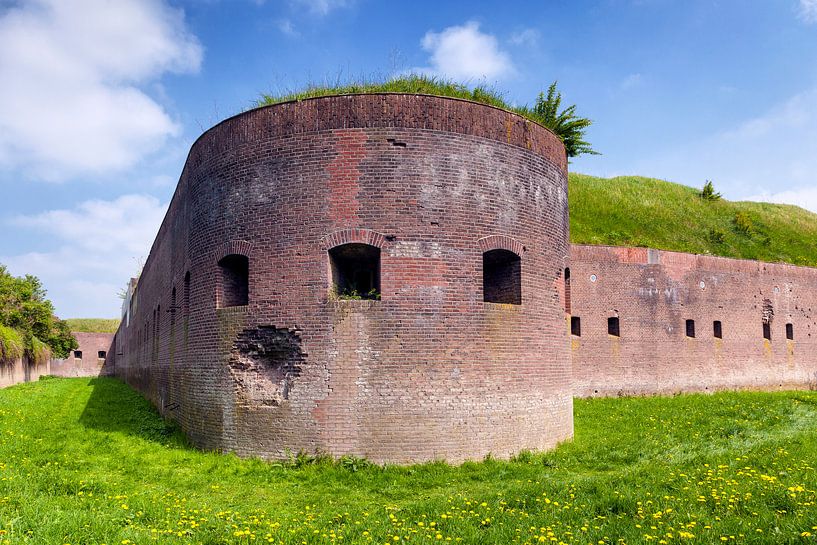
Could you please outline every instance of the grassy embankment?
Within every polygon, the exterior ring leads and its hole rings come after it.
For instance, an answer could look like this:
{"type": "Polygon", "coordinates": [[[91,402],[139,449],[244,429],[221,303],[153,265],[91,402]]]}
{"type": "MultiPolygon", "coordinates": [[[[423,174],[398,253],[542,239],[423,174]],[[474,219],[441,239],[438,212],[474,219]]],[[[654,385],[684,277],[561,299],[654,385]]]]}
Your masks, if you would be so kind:
{"type": "Polygon", "coordinates": [[[575,243],[644,246],[661,249],[774,262],[782,261],[802,265],[817,266],[817,215],[795,206],[753,202],[707,201],[698,196],[698,189],[654,179],[630,176],[607,179],[571,173],[569,190],[571,241],[575,243]]]}
{"type": "Polygon", "coordinates": [[[65,319],[65,321],[72,332],[99,333],[115,333],[119,325],[120,319],[106,319],[84,318],[65,319]]]}
{"type": "Polygon", "coordinates": [[[0,389],[0,543],[72,544],[187,543],[536,543],[813,543],[817,534],[817,393],[729,393],[670,397],[576,400],[576,439],[547,454],[521,455],[513,462],[489,460],[452,467],[442,463],[383,468],[350,458],[335,464],[301,457],[288,464],[248,460],[190,449],[175,429],[161,420],[140,396],[114,379],[54,379],[0,389]]]}

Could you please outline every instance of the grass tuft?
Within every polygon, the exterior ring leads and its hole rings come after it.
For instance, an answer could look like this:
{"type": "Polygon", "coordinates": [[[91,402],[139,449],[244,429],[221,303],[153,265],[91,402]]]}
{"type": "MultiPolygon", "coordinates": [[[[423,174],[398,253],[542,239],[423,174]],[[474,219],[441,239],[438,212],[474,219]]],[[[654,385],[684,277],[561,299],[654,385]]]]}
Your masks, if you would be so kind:
{"type": "MultiPolygon", "coordinates": [[[[307,85],[304,89],[276,94],[263,94],[253,106],[260,107],[286,102],[302,100],[324,96],[375,93],[398,93],[434,95],[469,100],[513,111],[518,111],[507,102],[502,94],[494,88],[482,84],[469,89],[466,85],[442,78],[417,74],[410,74],[390,79],[362,79],[345,82],[325,83],[314,83],[307,85]]],[[[529,111],[525,108],[517,110],[529,111]]]]}

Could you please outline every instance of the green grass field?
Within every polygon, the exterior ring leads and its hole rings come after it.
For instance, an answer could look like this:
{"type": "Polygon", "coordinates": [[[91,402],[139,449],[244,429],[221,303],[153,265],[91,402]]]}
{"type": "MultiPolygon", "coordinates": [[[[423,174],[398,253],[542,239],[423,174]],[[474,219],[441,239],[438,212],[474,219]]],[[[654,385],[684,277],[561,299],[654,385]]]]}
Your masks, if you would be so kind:
{"type": "Polygon", "coordinates": [[[731,393],[669,397],[576,400],[576,438],[550,453],[523,454],[511,462],[490,460],[453,467],[440,462],[407,467],[374,466],[352,458],[336,463],[301,456],[287,463],[269,463],[191,449],[172,425],[163,422],[141,396],[114,379],[50,379],[0,390],[0,543],[72,544],[191,543],[331,543],[572,543],[583,544],[658,543],[813,543],[817,541],[817,392],[731,393]]]}
{"type": "Polygon", "coordinates": [[[105,319],[83,318],[65,319],[68,324],[71,331],[74,332],[99,333],[115,333],[118,328],[120,320],[118,319],[105,319]]]}
{"type": "Polygon", "coordinates": [[[575,243],[644,246],[661,249],[774,262],[782,261],[802,265],[817,266],[817,246],[813,242],[817,236],[817,215],[795,206],[753,202],[705,201],[698,196],[698,189],[654,179],[630,176],[607,179],[571,173],[569,187],[571,241],[575,243]],[[750,221],[743,231],[736,225],[735,218],[740,212],[750,221]]]}

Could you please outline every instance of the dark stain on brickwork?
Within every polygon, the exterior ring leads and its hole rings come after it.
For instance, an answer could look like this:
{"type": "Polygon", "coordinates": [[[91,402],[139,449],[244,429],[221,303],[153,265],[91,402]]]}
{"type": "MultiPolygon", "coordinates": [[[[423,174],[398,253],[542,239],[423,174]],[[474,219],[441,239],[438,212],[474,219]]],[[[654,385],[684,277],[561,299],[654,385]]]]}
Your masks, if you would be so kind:
{"type": "Polygon", "coordinates": [[[770,324],[774,316],[774,312],[772,302],[768,299],[764,299],[762,306],[762,320],[764,324],[770,324]]]}
{"type": "Polygon", "coordinates": [[[238,392],[248,405],[267,406],[278,406],[288,399],[290,391],[295,381],[301,374],[301,368],[305,358],[297,330],[270,326],[261,326],[243,330],[237,337],[230,352],[229,367],[238,392]]]}

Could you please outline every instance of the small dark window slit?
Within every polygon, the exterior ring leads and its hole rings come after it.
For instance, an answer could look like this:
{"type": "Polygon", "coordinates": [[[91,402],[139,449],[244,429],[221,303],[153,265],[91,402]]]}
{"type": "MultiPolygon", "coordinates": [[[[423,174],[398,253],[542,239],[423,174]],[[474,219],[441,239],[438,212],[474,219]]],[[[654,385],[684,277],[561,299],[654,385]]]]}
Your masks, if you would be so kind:
{"type": "Polygon", "coordinates": [[[578,337],[582,336],[581,335],[581,326],[580,317],[572,316],[570,321],[571,331],[571,335],[578,337]]]}
{"type": "Polygon", "coordinates": [[[786,334],[786,339],[789,340],[793,340],[794,338],[793,324],[788,322],[785,326],[786,334]]]}
{"type": "Polygon", "coordinates": [[[713,324],[713,334],[715,338],[722,339],[722,325],[721,321],[714,321],[713,324]]]}
{"type": "Polygon", "coordinates": [[[687,320],[686,321],[686,336],[690,338],[695,338],[695,324],[694,320],[689,319],[687,320]]]}
{"type": "Polygon", "coordinates": [[[620,337],[620,326],[618,317],[608,317],[608,335],[614,336],[616,337],[620,337]]]}
{"type": "Polygon", "coordinates": [[[395,139],[390,139],[392,138],[386,140],[392,145],[398,147],[403,147],[403,148],[407,147],[407,143],[398,141],[395,139]]]}

